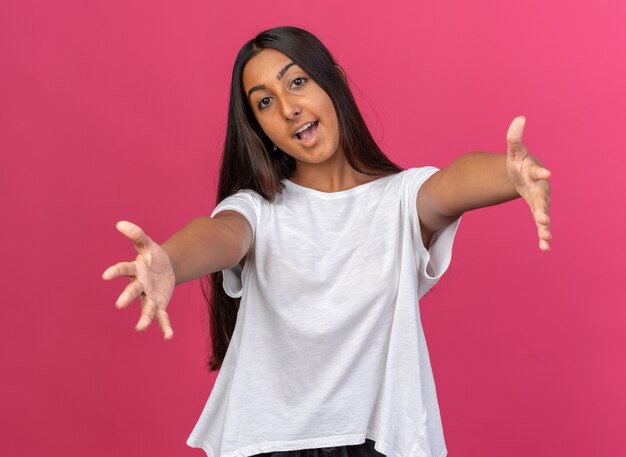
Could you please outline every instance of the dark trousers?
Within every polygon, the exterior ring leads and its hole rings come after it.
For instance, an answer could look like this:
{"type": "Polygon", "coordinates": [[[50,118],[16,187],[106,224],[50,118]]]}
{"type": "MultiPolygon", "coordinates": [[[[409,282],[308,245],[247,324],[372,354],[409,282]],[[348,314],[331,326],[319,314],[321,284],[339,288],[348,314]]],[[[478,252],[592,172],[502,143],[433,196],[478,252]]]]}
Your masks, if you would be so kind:
{"type": "Polygon", "coordinates": [[[374,441],[367,439],[364,443],[355,445],[349,445],[333,447],[305,449],[286,451],[281,451],[257,454],[250,457],[387,457],[374,449],[374,441]]]}

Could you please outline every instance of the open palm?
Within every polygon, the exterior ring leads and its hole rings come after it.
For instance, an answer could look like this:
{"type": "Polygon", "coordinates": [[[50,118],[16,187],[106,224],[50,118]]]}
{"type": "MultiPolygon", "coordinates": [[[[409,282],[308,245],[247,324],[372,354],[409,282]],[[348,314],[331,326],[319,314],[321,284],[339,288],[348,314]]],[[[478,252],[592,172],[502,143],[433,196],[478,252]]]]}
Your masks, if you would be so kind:
{"type": "Polygon", "coordinates": [[[509,178],[522,198],[526,201],[530,208],[537,227],[539,238],[539,248],[544,251],[549,251],[549,242],[552,237],[550,231],[550,195],[551,189],[550,182],[551,172],[543,166],[537,158],[530,155],[522,142],[522,136],[526,118],[518,115],[512,122],[507,133],[507,141],[508,145],[506,167],[509,178]]]}
{"type": "Polygon", "coordinates": [[[103,279],[108,280],[127,275],[131,281],[119,297],[115,305],[119,308],[125,308],[139,296],[141,304],[141,316],[135,328],[139,331],[144,331],[155,317],[164,334],[164,339],[169,340],[174,336],[166,309],[175,288],[175,276],[169,256],[158,243],[154,242],[139,226],[127,221],[121,221],[116,224],[116,228],[131,240],[138,254],[135,260],[131,262],[121,262],[108,268],[102,275],[103,279]]]}

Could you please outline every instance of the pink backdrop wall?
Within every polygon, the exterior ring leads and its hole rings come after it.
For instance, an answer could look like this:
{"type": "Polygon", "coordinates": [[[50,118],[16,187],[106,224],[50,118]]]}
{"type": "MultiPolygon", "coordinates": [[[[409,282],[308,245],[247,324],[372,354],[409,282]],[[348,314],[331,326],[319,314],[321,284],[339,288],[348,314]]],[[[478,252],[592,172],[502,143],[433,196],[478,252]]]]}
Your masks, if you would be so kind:
{"type": "Polygon", "coordinates": [[[379,2],[365,8],[362,2],[304,2],[108,1],[4,1],[0,21],[0,195],[2,199],[0,361],[2,384],[0,391],[0,456],[201,456],[203,452],[184,444],[210,392],[215,376],[205,373],[205,311],[197,281],[176,289],[169,309],[176,337],[166,344],[155,322],[145,334],[134,333],[140,305],[120,311],[113,306],[126,281],[104,282],[99,275],[111,264],[136,257],[131,245],[113,227],[119,219],[135,221],[160,243],[192,218],[213,209],[218,162],[224,135],[230,73],[237,50],[253,35],[275,25],[295,25],[309,29],[324,41],[344,68],[372,131],[389,157],[405,167],[427,165],[446,166],[461,153],[474,150],[505,153],[505,132],[515,115],[526,115],[525,145],[553,172],[551,253],[540,253],[530,211],[522,200],[467,213],[457,235],[451,268],[420,305],[437,385],[449,456],[626,456],[623,434],[626,397],[624,282],[624,175],[625,36],[622,22],[626,9],[618,0],[593,2],[480,0],[379,2]]]}

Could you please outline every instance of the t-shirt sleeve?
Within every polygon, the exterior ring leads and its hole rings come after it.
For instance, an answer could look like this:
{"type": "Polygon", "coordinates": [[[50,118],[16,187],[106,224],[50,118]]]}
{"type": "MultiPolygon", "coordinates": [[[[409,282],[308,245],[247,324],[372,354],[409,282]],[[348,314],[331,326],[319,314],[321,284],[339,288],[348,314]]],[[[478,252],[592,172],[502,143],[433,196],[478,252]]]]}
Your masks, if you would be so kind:
{"type": "MultiPolygon", "coordinates": [[[[215,215],[224,210],[233,210],[238,212],[246,218],[252,227],[252,250],[255,244],[256,230],[261,196],[255,192],[249,189],[243,189],[224,199],[215,207],[210,216],[212,219],[215,215]]],[[[224,291],[232,298],[238,298],[242,296],[243,292],[242,275],[243,269],[239,263],[231,268],[222,270],[224,291]]]]}
{"type": "Polygon", "coordinates": [[[407,169],[405,185],[407,209],[410,215],[410,220],[412,239],[417,262],[418,274],[418,298],[422,298],[437,282],[446,271],[451,261],[453,241],[462,217],[433,233],[430,244],[428,249],[423,245],[417,209],[417,195],[422,184],[439,169],[432,166],[407,169]]]}

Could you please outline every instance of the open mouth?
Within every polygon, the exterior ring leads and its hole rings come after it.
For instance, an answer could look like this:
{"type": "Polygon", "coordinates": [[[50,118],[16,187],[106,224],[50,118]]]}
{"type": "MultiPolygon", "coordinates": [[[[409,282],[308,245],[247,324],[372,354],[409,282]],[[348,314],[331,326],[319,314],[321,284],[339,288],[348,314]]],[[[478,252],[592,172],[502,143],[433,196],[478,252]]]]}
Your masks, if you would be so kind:
{"type": "Polygon", "coordinates": [[[314,122],[310,124],[308,128],[295,134],[294,138],[301,143],[308,143],[315,137],[318,131],[318,121],[314,121],[314,122]]]}

